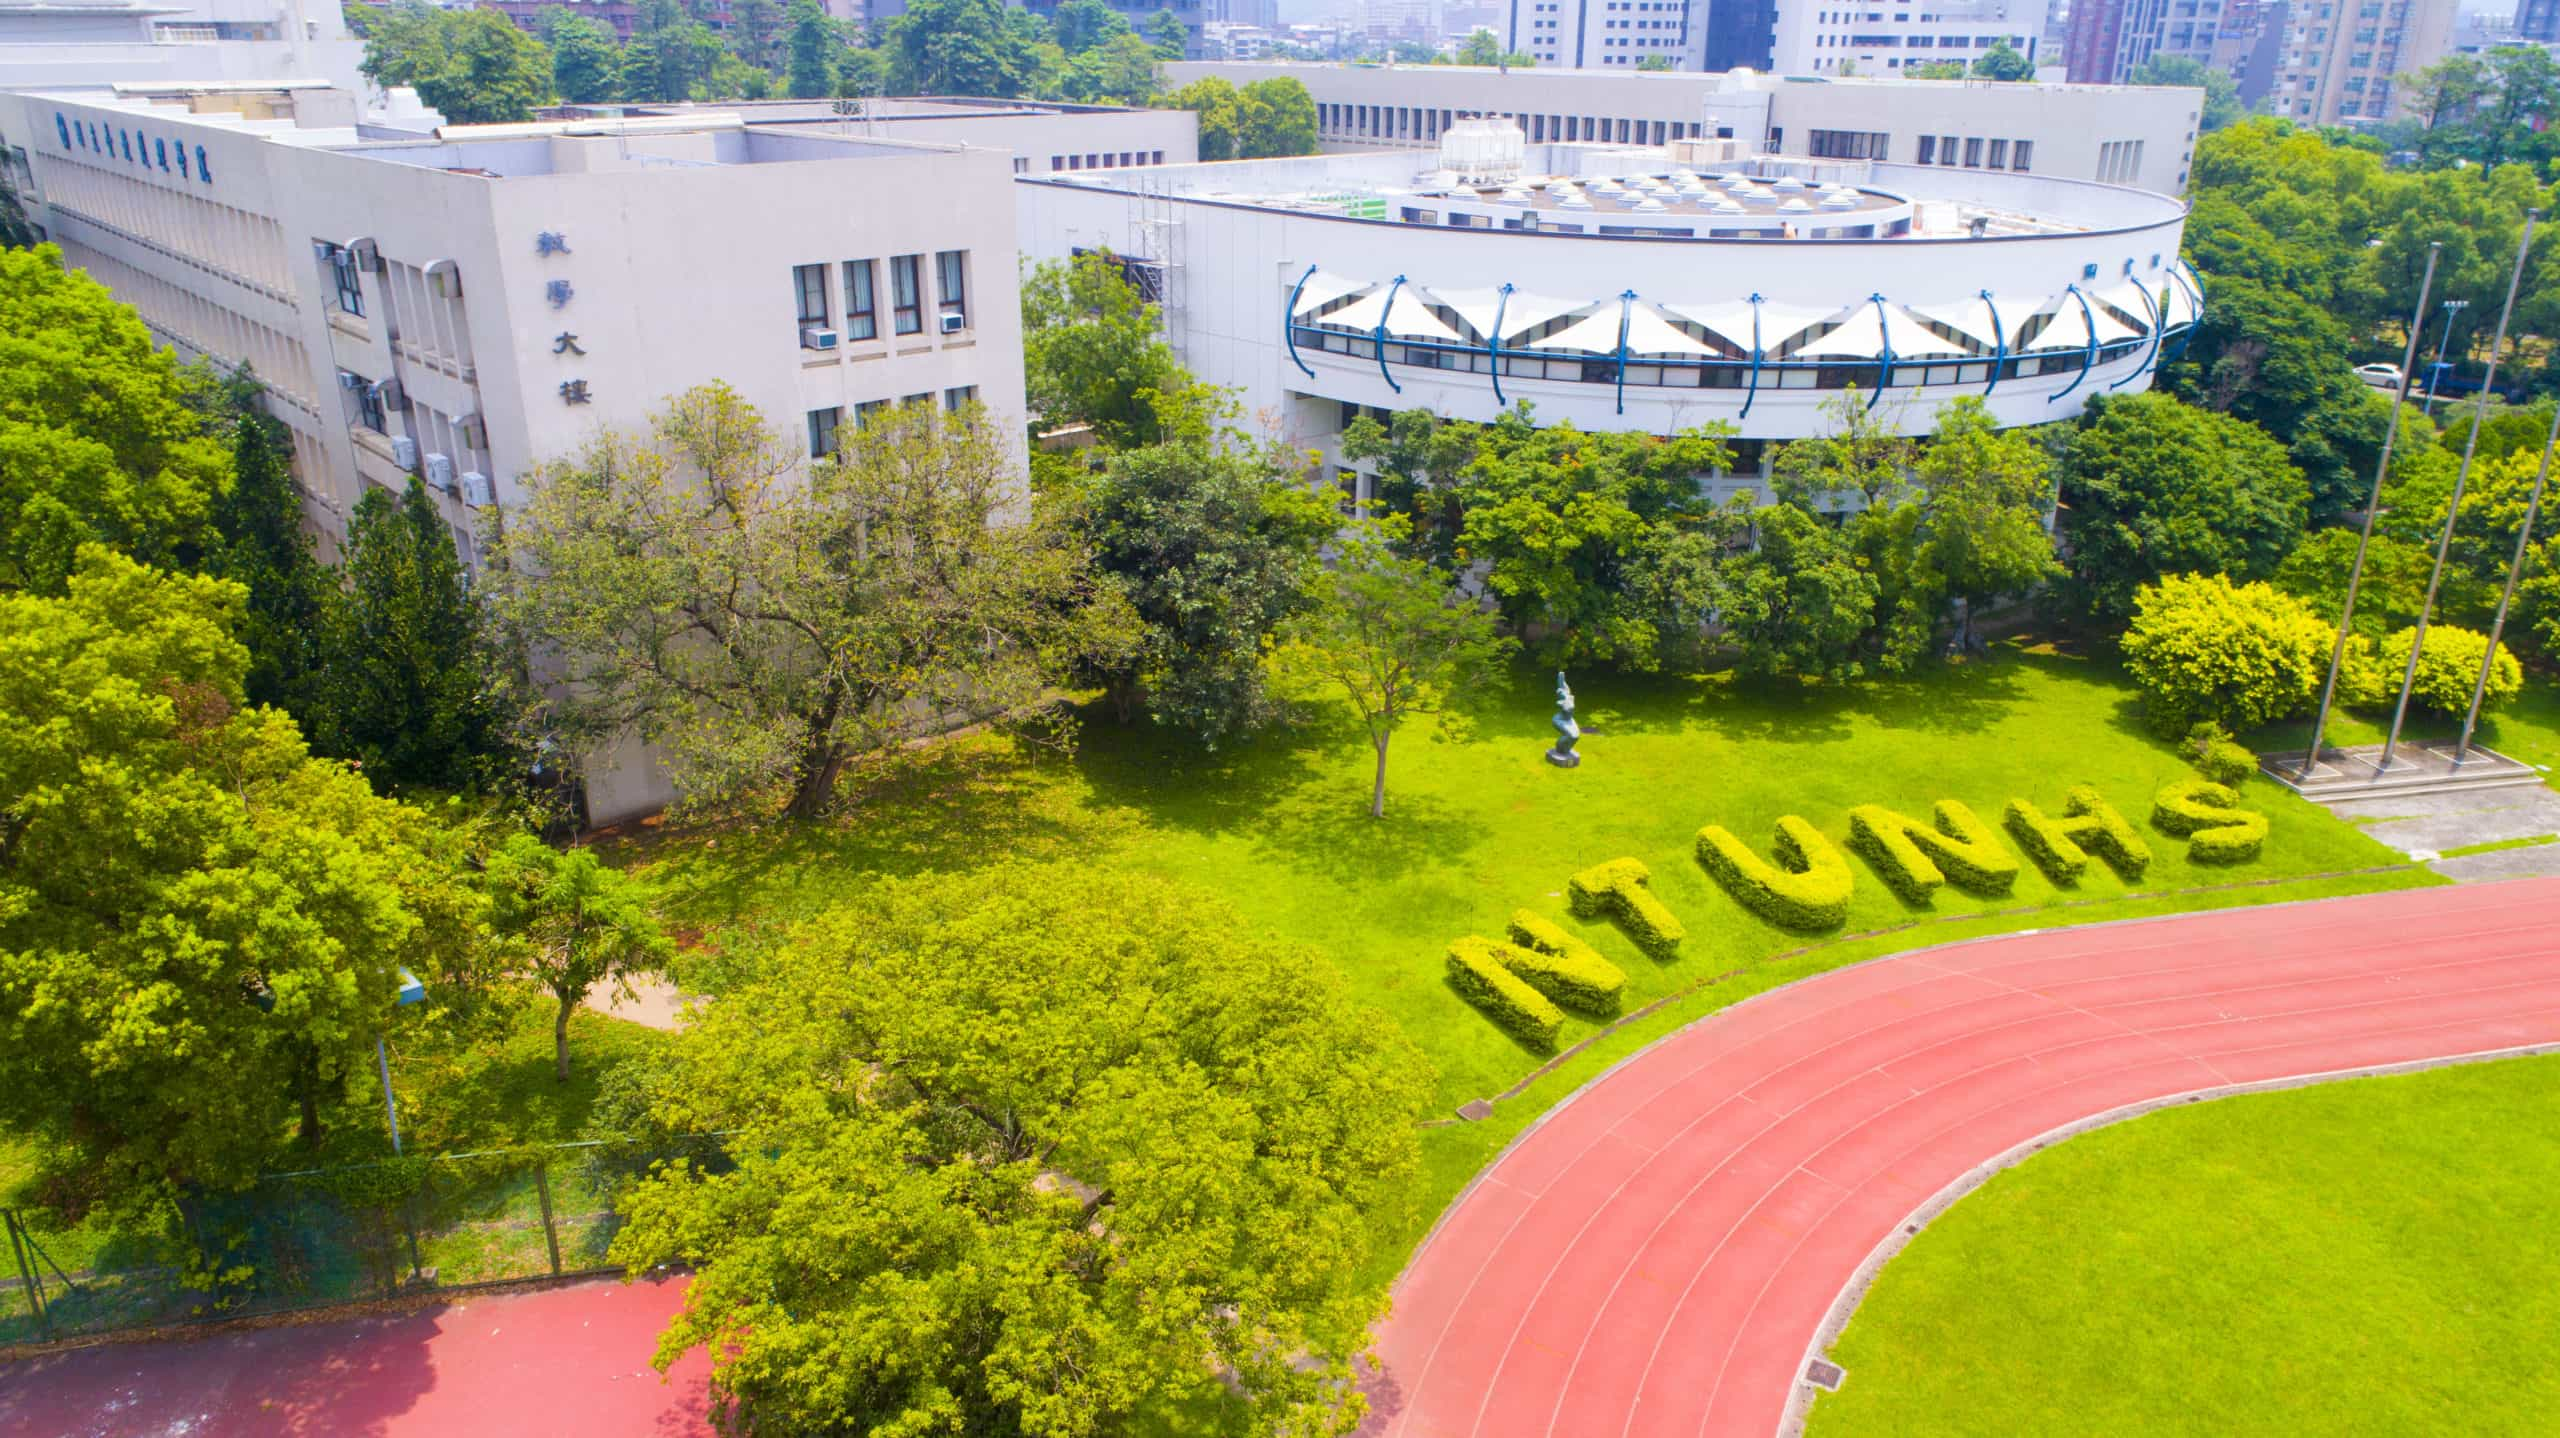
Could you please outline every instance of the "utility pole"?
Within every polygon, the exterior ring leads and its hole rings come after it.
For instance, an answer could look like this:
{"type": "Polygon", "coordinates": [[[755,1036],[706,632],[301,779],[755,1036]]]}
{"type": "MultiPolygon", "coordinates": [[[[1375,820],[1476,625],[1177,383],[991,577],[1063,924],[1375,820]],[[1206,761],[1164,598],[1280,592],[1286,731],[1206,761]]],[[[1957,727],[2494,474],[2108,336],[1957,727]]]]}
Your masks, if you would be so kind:
{"type": "MultiPolygon", "coordinates": [[[[2440,334],[2439,359],[2430,372],[2426,397],[2422,404],[2422,414],[2431,418],[2433,398],[2447,368],[2445,357],[2449,344],[2450,333],[2456,315],[2468,306],[2468,301],[2456,299],[2443,301],[2445,323],[2440,334]]],[[[2408,378],[2404,370],[2404,386],[2408,378]]]]}
{"type": "Polygon", "coordinates": [[[2377,773],[2387,772],[2403,726],[2416,671],[2447,556],[2459,506],[2476,451],[2476,446],[2504,341],[2540,211],[2528,209],[2509,285],[2489,356],[2459,470],[2448,501],[2448,511],[2440,536],[2424,601],[2413,628],[2410,653],[2389,733],[2377,765],[2377,773]]]}
{"type": "Polygon", "coordinates": [[[2554,421],[2543,453],[2511,561],[2511,565],[2484,652],[2484,658],[2453,759],[2456,768],[2465,761],[2484,699],[2486,688],[2538,516],[2556,445],[2560,445],[2560,410],[2555,410],[2554,421]]]}
{"type": "Polygon", "coordinates": [[[2396,388],[2386,435],[2362,521],[2333,651],[2303,762],[2296,778],[2306,783],[2317,763],[2346,648],[2370,541],[2377,518],[2382,490],[2387,478],[2414,361],[2423,328],[2423,319],[2442,245],[2431,242],[2420,292],[2412,311],[2403,366],[2403,383],[2396,388]]]}

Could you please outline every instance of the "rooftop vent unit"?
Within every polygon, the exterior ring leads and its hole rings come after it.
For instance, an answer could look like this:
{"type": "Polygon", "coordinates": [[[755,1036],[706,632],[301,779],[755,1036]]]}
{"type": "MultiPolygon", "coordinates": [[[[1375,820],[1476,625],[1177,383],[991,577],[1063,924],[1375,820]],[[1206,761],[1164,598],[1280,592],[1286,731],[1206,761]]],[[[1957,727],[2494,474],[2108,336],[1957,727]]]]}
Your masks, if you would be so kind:
{"type": "Polygon", "coordinates": [[[1454,173],[1461,184],[1488,184],[1506,182],[1522,175],[1525,153],[1525,137],[1517,121],[1499,118],[1476,118],[1457,120],[1442,135],[1439,166],[1454,173]]]}

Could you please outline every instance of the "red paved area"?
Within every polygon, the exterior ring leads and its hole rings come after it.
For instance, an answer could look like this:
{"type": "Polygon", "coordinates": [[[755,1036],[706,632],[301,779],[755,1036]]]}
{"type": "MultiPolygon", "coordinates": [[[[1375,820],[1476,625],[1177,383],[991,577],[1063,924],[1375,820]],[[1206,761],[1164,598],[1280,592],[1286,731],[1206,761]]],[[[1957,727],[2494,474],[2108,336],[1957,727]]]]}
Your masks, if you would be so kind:
{"type": "Polygon", "coordinates": [[[697,1349],[663,1379],[648,1363],[659,1330],[681,1303],[684,1278],[625,1286],[611,1280],[537,1292],[473,1298],[399,1314],[226,1333],[191,1341],[103,1346],[0,1366],[0,1434],[44,1438],[533,1438],[685,1438],[712,1433],[706,1416],[708,1358],[697,1349]]]}
{"type": "Polygon", "coordinates": [[[1403,1438],[1514,1435],[1760,1435],[1778,1430],[1818,1327],[1865,1260],[1936,1194],[2018,1145],[2123,1107],[2232,1086],[2560,1042],[2560,879],[2388,894],[1986,940],[1861,964],[1777,990],[1681,1030],[1595,1082],[1516,1143],[1455,1206],[1397,1285],[1368,1431],[1403,1438]]]}

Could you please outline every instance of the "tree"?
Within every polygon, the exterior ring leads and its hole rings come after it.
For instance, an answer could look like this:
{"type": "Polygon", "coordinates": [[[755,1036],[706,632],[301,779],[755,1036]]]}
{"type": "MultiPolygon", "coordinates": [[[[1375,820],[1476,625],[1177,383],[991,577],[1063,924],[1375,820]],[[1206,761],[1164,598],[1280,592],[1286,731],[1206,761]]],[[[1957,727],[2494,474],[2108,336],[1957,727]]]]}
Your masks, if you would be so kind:
{"type": "Polygon", "coordinates": [[[658,1344],[661,1368],[699,1346],[713,1354],[714,1385],[753,1431],[1066,1435],[1133,1431],[1143,1416],[1238,1402],[1256,1433],[1342,1432],[1359,1417],[1353,1364],[1384,1301],[1372,1259],[1409,1211],[1421,1175],[1415,1125],[1430,1087],[1428,1063],[1385,1017],[1356,1003],[1321,957],[1264,939],[1208,896],[1149,877],[1065,865],[891,882],[811,926],[774,956],[766,976],[708,1008],[681,1039],[655,1114],[671,1130],[733,1132],[734,1170],[662,1169],[631,1192],[612,1252],[634,1275],[667,1261],[692,1268],[685,1304],[658,1344]]]}
{"type": "Polygon", "coordinates": [[[1206,163],[1238,158],[1238,97],[1234,85],[1222,78],[1213,76],[1196,80],[1167,96],[1159,97],[1155,103],[1161,107],[1194,111],[1196,117],[1198,157],[1206,163]]]}
{"type": "Polygon", "coordinates": [[[1140,642],[1107,675],[1125,717],[1142,701],[1156,721],[1211,747],[1259,727],[1268,714],[1262,679],[1264,650],[1277,625],[1300,606],[1311,581],[1318,547],[1334,529],[1334,516],[1302,476],[1303,456],[1280,448],[1252,449],[1237,436],[1191,432],[1113,455],[1085,484],[1078,512],[1100,571],[1117,579],[1144,629],[1140,642]]]}
{"type": "Polygon", "coordinates": [[[2170,575],[2138,589],[2131,623],[2122,641],[2127,667],[2143,692],[2151,726],[2164,735],[2182,735],[2200,721],[2211,721],[2241,732],[2308,709],[2325,675],[2335,631],[2305,602],[2262,582],[2235,585],[2227,575],[2170,575]]]}
{"type": "Polygon", "coordinates": [[[201,558],[213,507],[232,482],[228,454],[194,407],[196,386],[168,352],[157,347],[134,312],[85,275],[65,269],[57,245],[0,252],[0,589],[60,594],[81,545],[100,542],[155,566],[191,569],[201,558]]]}
{"type": "Polygon", "coordinates": [[[1283,673],[1302,684],[1319,684],[1339,692],[1360,715],[1376,756],[1369,815],[1383,819],[1390,743],[1397,729],[1412,715],[1441,713],[1496,668],[1512,645],[1496,633],[1493,619],[1424,563],[1394,553],[1395,521],[1361,521],[1340,539],[1326,578],[1317,584],[1310,609],[1285,624],[1274,661],[1283,673]]]}
{"type": "Polygon", "coordinates": [[[1005,441],[977,411],[944,416],[913,405],[871,422],[830,459],[810,466],[732,390],[713,384],[676,396],[644,436],[608,430],[577,455],[539,467],[529,500],[498,539],[491,582],[506,632],[528,651],[554,655],[554,683],[534,717],[578,747],[636,732],[658,745],[686,808],[737,807],[779,792],[784,815],[810,817],[829,805],[846,764],[973,720],[1024,720],[1045,709],[1050,683],[1128,643],[1126,609],[1097,584],[1074,537],[1040,509],[1022,518],[1023,487],[1005,441]]]}
{"type": "Polygon", "coordinates": [[[1107,446],[1125,448],[1154,443],[1165,436],[1157,398],[1183,392],[1191,382],[1163,338],[1158,308],[1141,297],[1113,256],[1097,250],[1065,261],[1043,261],[1022,282],[1026,391],[1031,409],[1045,427],[1087,423],[1107,446]]]}
{"type": "Polygon", "coordinates": [[[1101,0],[1066,0],[1052,12],[1051,21],[1057,42],[1069,56],[1075,56],[1124,35],[1134,34],[1127,20],[1101,0]]]}
{"type": "Polygon", "coordinates": [[[2138,587],[2165,575],[2194,572],[2228,574],[2241,580],[2268,577],[2301,536],[2309,493],[2302,476],[2271,438],[2247,422],[2199,410],[2157,392],[2094,400],[2064,452],[2062,487],[2072,595],[2081,611],[2106,620],[2129,616],[2138,587]]]}
{"type": "Polygon", "coordinates": [[[1875,612],[1861,632],[1862,659],[1887,672],[1903,672],[1922,660],[1946,597],[1919,565],[1918,551],[1925,514],[1922,494],[1911,480],[1918,447],[1900,431],[1900,413],[1877,414],[1853,385],[1822,404],[1826,429],[1780,447],[1772,467],[1772,487],[1780,503],[1812,516],[1841,511],[1840,538],[1853,562],[1874,580],[1875,612]]]}
{"type": "Polygon", "coordinates": [[[580,105],[609,102],[619,93],[621,82],[621,51],[610,28],[599,21],[564,10],[546,12],[556,16],[550,31],[553,85],[562,100],[580,105]]]}
{"type": "Polygon", "coordinates": [[[905,12],[888,23],[883,41],[890,58],[890,84],[895,93],[1012,97],[1030,93],[1040,69],[1033,49],[1043,37],[1034,19],[1023,12],[1009,12],[996,0],[912,0],[905,12]]]}
{"type": "Polygon", "coordinates": [[[598,985],[610,982],[627,989],[628,978],[660,968],[673,949],[652,913],[649,890],[641,881],[603,864],[592,849],[556,850],[531,834],[510,835],[488,858],[484,877],[491,897],[491,924],[519,971],[530,976],[555,997],[555,1079],[565,1083],[570,1076],[569,1023],[580,1001],[598,985]]]}
{"type": "Polygon", "coordinates": [[[1302,82],[1292,77],[1279,77],[1250,83],[1237,92],[1236,157],[1247,159],[1315,154],[1318,149],[1318,118],[1312,98],[1302,82]]]}
{"type": "Polygon", "coordinates": [[[283,425],[265,410],[264,388],[243,368],[222,381],[218,422],[230,432],[234,484],[214,502],[205,570],[242,585],[247,599],[236,633],[249,654],[242,687],[249,702],[288,710],[308,727],[318,712],[320,671],[328,658],[327,631],[335,580],[316,559],[303,523],[302,496],[290,473],[290,438],[283,425]]]}
{"type": "Polygon", "coordinates": [[[401,497],[369,487],[351,518],[320,688],[321,743],[389,785],[458,789],[482,789],[509,777],[511,751],[482,603],[466,586],[454,540],[422,481],[412,475],[401,497]]]}
{"type": "Polygon", "coordinates": [[[2237,86],[2229,72],[2185,55],[2155,55],[2129,73],[2128,84],[2196,88],[2204,92],[2199,128],[2205,132],[2217,131],[2243,118],[2246,110],[2238,95],[2237,86]]]}
{"type": "Polygon", "coordinates": [[[1062,83],[1067,98],[1082,103],[1110,102],[1143,104],[1156,94],[1158,55],[1135,34],[1123,33],[1073,58],[1062,83]]]}
{"type": "Polygon", "coordinates": [[[1533,640],[1532,648],[1546,667],[1597,659],[1640,671],[1658,666],[1662,616],[1644,607],[1642,590],[1626,582],[1660,544],[1710,513],[1696,477],[1730,467],[1721,425],[1685,431],[1665,439],[1636,433],[1585,434],[1569,424],[1538,427],[1520,410],[1468,431],[1476,450],[1459,483],[1459,553],[1491,563],[1485,580],[1512,631],[1533,640]]]}
{"type": "MultiPolygon", "coordinates": [[[[2394,626],[2412,621],[2422,605],[2433,556],[2426,546],[2377,532],[2367,547],[2364,572],[2358,590],[2354,627],[2369,638],[2377,639],[2394,626]]],[[[2345,593],[2358,539],[2356,530],[2341,527],[2322,530],[2307,537],[2279,566],[2271,581],[2279,588],[2308,602],[2332,625],[2344,609],[2345,593]]]]}
{"type": "Polygon", "coordinates": [[[1184,58],[1188,45],[1188,32],[1182,21],[1169,9],[1160,9],[1145,22],[1144,37],[1159,59],[1178,60],[1184,58]]]}
{"type": "Polygon", "coordinates": [[[29,1137],[84,1193],[156,1209],[188,1187],[243,1187],[272,1166],[285,1116],[299,1106],[303,1142],[318,1142],[320,1100],[363,1064],[392,1012],[396,975],[419,930],[411,896],[451,879],[428,859],[423,816],[373,793],[342,766],[310,758],[285,715],[241,704],[246,653],[228,631],[244,603],[240,586],[216,578],[167,575],[95,546],[84,548],[64,596],[0,595],[0,1124],[29,1137]]]}
{"type": "Polygon", "coordinates": [[[1972,75],[1997,81],[2013,82],[2031,80],[2034,75],[2034,63],[2002,38],[1990,50],[1972,61],[1972,75]]]}
{"type": "Polygon", "coordinates": [[[1945,80],[1963,80],[1968,72],[1965,62],[1957,60],[1923,62],[1905,65],[1900,72],[1905,79],[1945,80]]]}
{"type": "Polygon", "coordinates": [[[660,24],[638,28],[624,49],[622,71],[625,98],[661,103],[678,103],[691,99],[697,86],[713,79],[725,51],[716,34],[704,25],[685,17],[681,10],[673,10],[660,24]]]}
{"type": "Polygon", "coordinates": [[[2054,491],[2053,467],[2046,450],[2028,430],[2000,430],[1977,396],[1963,396],[1941,407],[1931,440],[1920,455],[1915,472],[1925,498],[1919,561],[1928,589],[1963,602],[1957,642],[1970,644],[1975,608],[1995,595],[2022,594],[2060,573],[2047,523],[2054,491]]]}
{"type": "Polygon", "coordinates": [[[826,14],[816,0],[793,0],[786,18],[787,92],[791,97],[804,99],[825,97],[834,94],[838,76],[835,54],[838,47],[836,34],[826,14]]]}
{"type": "Polygon", "coordinates": [[[9,174],[5,169],[0,169],[0,250],[30,249],[38,242],[35,228],[29,220],[9,174]]]}
{"type": "Polygon", "coordinates": [[[399,0],[369,21],[361,71],[379,87],[409,86],[454,124],[522,122],[552,94],[552,59],[546,47],[498,12],[478,9],[442,10],[418,0],[399,0]]]}
{"type": "MultiPolygon", "coordinates": [[[[1433,61],[1461,66],[1485,67],[1532,68],[1535,60],[1525,52],[1503,52],[1498,38],[1491,29],[1479,27],[1470,32],[1454,54],[1445,58],[1434,55],[1429,58],[1433,61]]],[[[1672,68],[1667,57],[1646,55],[1636,68],[1650,70],[1666,70],[1672,68]]]]}
{"type": "Polygon", "coordinates": [[[779,0],[731,0],[729,23],[726,34],[733,52],[747,64],[769,71],[774,68],[777,30],[782,22],[783,7],[779,0]]]}
{"type": "Polygon", "coordinates": [[[1861,655],[1881,591],[1877,578],[1858,564],[1840,532],[1794,504],[1778,503],[1752,513],[1760,542],[1730,565],[1718,599],[1727,639],[1738,649],[1737,670],[1760,677],[1846,681],[1864,673],[1861,655]]]}

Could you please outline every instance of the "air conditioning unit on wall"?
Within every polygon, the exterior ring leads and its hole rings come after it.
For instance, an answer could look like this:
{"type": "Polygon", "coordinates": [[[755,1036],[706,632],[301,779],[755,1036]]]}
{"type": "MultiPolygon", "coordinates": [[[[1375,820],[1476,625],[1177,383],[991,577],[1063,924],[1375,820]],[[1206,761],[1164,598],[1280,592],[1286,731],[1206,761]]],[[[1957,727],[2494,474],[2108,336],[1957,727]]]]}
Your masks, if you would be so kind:
{"type": "Polygon", "coordinates": [[[455,484],[455,466],[450,456],[440,453],[428,453],[423,458],[423,476],[428,484],[440,490],[451,492],[455,484]]]}
{"type": "Polygon", "coordinates": [[[955,334],[967,329],[966,315],[947,313],[940,316],[940,327],[943,334],[955,334]]]}
{"type": "Polygon", "coordinates": [[[839,333],[831,328],[811,326],[800,329],[800,344],[805,349],[816,351],[833,351],[838,347],[839,333]]]}
{"type": "Polygon", "coordinates": [[[415,469],[419,461],[419,451],[415,439],[405,436],[394,436],[391,441],[395,461],[402,469],[415,469]]]}
{"type": "Polygon", "coordinates": [[[469,471],[460,476],[460,496],[465,504],[472,507],[486,507],[494,502],[494,486],[489,476],[478,471],[469,471]]]}

